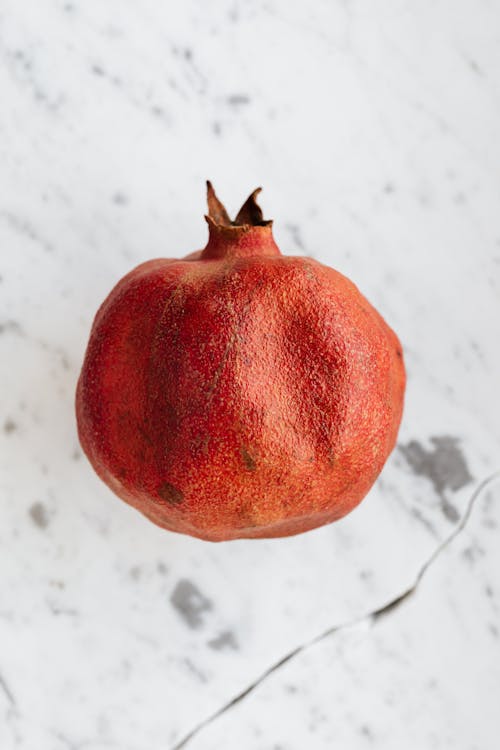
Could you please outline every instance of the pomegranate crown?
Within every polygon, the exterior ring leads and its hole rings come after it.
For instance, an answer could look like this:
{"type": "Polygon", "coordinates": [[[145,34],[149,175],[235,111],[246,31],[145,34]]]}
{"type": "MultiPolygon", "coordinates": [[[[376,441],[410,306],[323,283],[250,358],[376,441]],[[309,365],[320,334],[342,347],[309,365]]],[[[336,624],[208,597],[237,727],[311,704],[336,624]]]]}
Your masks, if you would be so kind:
{"type": "Polygon", "coordinates": [[[247,199],[232,222],[225,207],[218,198],[210,181],[207,181],[207,193],[208,213],[205,217],[209,227],[209,238],[208,243],[200,257],[205,260],[212,260],[231,257],[270,256],[277,256],[281,254],[272,234],[272,220],[264,220],[262,211],[256,200],[261,188],[254,190],[247,199]]]}
{"type": "Polygon", "coordinates": [[[272,226],[272,220],[264,220],[262,210],[256,201],[257,197],[262,190],[261,186],[257,188],[249,195],[233,222],[230,218],[223,203],[218,198],[211,182],[207,180],[207,193],[208,213],[205,218],[209,225],[212,224],[219,226],[229,227],[256,226],[268,227],[272,226]]]}

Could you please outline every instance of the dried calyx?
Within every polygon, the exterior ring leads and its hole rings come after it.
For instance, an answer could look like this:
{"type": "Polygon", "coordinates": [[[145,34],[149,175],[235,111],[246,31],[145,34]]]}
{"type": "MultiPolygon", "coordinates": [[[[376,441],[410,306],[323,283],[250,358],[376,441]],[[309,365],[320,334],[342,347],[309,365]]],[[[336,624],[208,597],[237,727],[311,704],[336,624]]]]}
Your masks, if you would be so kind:
{"type": "Polygon", "coordinates": [[[208,214],[205,218],[210,225],[212,223],[218,226],[231,227],[254,226],[272,226],[272,220],[264,220],[262,211],[256,200],[262,188],[255,189],[249,196],[238,213],[234,221],[231,220],[223,204],[218,198],[210,181],[207,181],[207,192],[208,214]]]}
{"type": "Polygon", "coordinates": [[[231,220],[224,206],[218,198],[211,183],[207,180],[207,191],[208,213],[205,218],[209,226],[209,239],[207,245],[201,253],[201,260],[257,256],[279,256],[280,252],[274,240],[272,232],[272,221],[263,219],[262,210],[255,200],[262,189],[258,188],[252,192],[238,213],[234,221],[231,220]]]}

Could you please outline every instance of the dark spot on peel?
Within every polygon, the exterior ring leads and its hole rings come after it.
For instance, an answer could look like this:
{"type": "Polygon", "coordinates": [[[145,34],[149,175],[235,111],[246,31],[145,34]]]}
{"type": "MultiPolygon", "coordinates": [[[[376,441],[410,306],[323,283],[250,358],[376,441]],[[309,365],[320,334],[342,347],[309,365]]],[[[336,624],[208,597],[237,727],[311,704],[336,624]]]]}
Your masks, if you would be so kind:
{"type": "Polygon", "coordinates": [[[254,459],[247,450],[246,448],[242,448],[241,453],[246,469],[250,471],[256,471],[256,463],[254,459]]]}
{"type": "Polygon", "coordinates": [[[158,494],[163,501],[172,506],[177,506],[183,503],[184,499],[183,493],[177,488],[173,485],[168,482],[164,482],[158,489],[158,494]]]}
{"type": "Polygon", "coordinates": [[[47,528],[49,521],[49,515],[44,505],[40,502],[35,502],[29,510],[29,514],[34,524],[41,529],[47,528]]]}
{"type": "Polygon", "coordinates": [[[138,422],[137,425],[137,429],[145,441],[149,446],[153,446],[154,444],[153,440],[152,440],[144,426],[142,425],[138,422]]]}
{"type": "Polygon", "coordinates": [[[199,628],[203,623],[203,614],[213,609],[212,602],[200,592],[197,586],[187,579],[181,579],[177,584],[170,598],[172,604],[189,626],[194,629],[199,628]]]}
{"type": "Polygon", "coordinates": [[[211,438],[209,434],[202,435],[200,434],[193,439],[192,444],[192,452],[195,454],[200,453],[203,455],[207,455],[208,451],[208,446],[211,438]]]}

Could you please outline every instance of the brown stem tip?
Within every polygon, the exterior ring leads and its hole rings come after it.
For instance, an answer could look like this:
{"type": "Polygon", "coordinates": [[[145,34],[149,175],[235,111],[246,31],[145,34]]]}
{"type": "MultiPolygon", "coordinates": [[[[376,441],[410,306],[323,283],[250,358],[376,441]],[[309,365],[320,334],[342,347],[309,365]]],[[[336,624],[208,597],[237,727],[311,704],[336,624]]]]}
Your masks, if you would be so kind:
{"type": "Polygon", "coordinates": [[[257,203],[256,199],[262,188],[258,188],[252,192],[239,211],[234,221],[231,220],[223,204],[218,198],[210,181],[207,181],[207,195],[208,211],[207,220],[212,222],[217,225],[229,227],[248,226],[268,226],[272,225],[272,221],[263,219],[263,214],[261,208],[257,203]]]}

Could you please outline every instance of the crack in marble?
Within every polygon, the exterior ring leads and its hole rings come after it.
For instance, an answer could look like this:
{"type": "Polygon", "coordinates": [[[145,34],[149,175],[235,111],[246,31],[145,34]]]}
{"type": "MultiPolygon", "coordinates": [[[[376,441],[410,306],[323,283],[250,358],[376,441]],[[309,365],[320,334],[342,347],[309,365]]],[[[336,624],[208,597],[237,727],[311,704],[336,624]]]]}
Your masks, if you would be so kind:
{"type": "Polygon", "coordinates": [[[413,584],[402,594],[368,616],[372,618],[374,622],[398,608],[407,599],[414,595],[427,571],[440,555],[446,547],[448,547],[463,530],[468,522],[477,499],[488,486],[500,478],[500,471],[496,471],[489,475],[481,481],[472,494],[470,498],[465,512],[462,518],[455,528],[434,551],[420,569],[413,584]]]}
{"type": "Polygon", "coordinates": [[[13,694],[8,684],[2,674],[0,672],[0,688],[3,692],[11,705],[11,706],[16,707],[17,703],[13,694]]]}
{"type": "Polygon", "coordinates": [[[280,669],[298,655],[338,632],[356,627],[365,622],[377,623],[397,610],[401,605],[415,594],[426,573],[441,554],[455,539],[462,532],[470,518],[473,508],[478,498],[489,485],[500,478],[500,470],[489,475],[479,483],[470,498],[463,516],[452,532],[438,545],[434,551],[421,567],[412,585],[402,593],[382,606],[349,622],[330,627],[314,637],[297,646],[273,664],[245,688],[216,711],[199,723],[169,750],[182,750],[204,729],[211,725],[219,718],[237,705],[264,683],[268,677],[280,669]]]}

